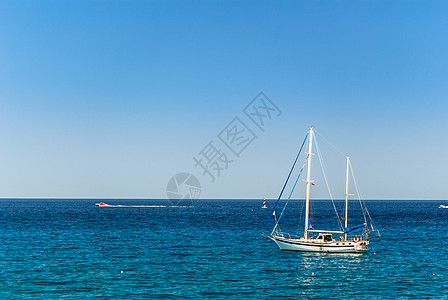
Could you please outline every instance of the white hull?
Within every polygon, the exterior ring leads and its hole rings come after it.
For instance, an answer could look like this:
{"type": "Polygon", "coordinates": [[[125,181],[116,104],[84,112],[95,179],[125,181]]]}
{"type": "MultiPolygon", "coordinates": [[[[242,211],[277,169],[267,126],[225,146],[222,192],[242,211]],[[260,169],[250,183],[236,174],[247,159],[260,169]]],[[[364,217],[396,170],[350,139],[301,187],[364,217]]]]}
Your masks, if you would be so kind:
{"type": "Polygon", "coordinates": [[[327,242],[317,241],[313,239],[292,239],[275,236],[269,236],[269,238],[276,242],[281,250],[297,251],[304,252],[319,252],[342,253],[352,253],[366,251],[367,249],[365,246],[370,242],[364,240],[355,242],[353,241],[335,241],[327,242]]]}
{"type": "Polygon", "coordinates": [[[448,209],[448,205],[440,205],[439,208],[443,208],[448,209]]]}

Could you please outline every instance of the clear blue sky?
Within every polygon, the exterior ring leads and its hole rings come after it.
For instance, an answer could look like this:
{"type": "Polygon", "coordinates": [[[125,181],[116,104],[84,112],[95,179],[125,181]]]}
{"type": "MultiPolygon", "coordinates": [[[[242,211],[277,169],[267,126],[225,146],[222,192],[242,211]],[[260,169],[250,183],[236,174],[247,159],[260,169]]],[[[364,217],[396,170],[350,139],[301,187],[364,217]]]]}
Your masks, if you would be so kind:
{"type": "MultiPolygon", "coordinates": [[[[448,69],[448,3],[444,1],[61,1],[0,1],[0,197],[123,197],[164,198],[167,181],[178,172],[190,172],[197,176],[202,185],[202,198],[253,198],[277,196],[308,126],[312,125],[343,152],[351,155],[364,198],[372,199],[447,199],[448,69]],[[242,110],[261,90],[281,109],[282,114],[267,125],[264,133],[256,131],[258,137],[212,184],[194,164],[193,158],[211,141],[219,142],[217,135],[236,115],[246,121],[242,110]]],[[[325,160],[327,169],[339,169],[339,164],[325,160]]]]}

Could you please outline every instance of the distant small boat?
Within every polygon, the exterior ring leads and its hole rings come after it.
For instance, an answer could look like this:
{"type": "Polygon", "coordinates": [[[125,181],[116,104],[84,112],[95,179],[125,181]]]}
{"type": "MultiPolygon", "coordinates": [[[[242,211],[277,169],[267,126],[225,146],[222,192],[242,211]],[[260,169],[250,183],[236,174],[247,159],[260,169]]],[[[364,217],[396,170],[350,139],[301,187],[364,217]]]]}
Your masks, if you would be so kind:
{"type": "Polygon", "coordinates": [[[439,206],[439,208],[443,208],[448,209],[448,205],[443,205],[443,204],[439,206]]]}
{"type": "Polygon", "coordinates": [[[261,208],[266,209],[267,208],[266,203],[266,199],[264,199],[263,202],[263,204],[261,208]]]}
{"type": "Polygon", "coordinates": [[[95,203],[96,206],[110,206],[110,205],[103,202],[99,202],[101,203],[95,203]]]}

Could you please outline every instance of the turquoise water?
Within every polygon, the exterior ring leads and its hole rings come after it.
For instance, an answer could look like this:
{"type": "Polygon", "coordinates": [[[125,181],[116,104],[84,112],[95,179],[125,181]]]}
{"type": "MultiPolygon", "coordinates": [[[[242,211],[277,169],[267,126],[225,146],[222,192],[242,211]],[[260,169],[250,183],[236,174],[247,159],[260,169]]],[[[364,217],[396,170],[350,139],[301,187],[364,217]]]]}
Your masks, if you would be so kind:
{"type": "MultiPolygon", "coordinates": [[[[435,299],[448,298],[448,272],[446,267],[448,250],[448,209],[438,209],[439,201],[367,201],[367,206],[383,237],[371,241],[370,252],[363,254],[312,254],[280,251],[273,242],[260,236],[270,211],[261,209],[261,201],[247,200],[201,200],[193,207],[129,208],[99,208],[94,205],[97,200],[6,200],[0,200],[0,236],[2,244],[0,248],[0,298],[27,299],[81,299],[90,298],[113,299],[186,298],[258,299],[305,298],[349,298],[364,299],[412,297],[435,299]]],[[[166,204],[164,200],[109,200],[109,204],[166,204]]],[[[291,216],[302,207],[301,201],[291,202],[289,219],[285,217],[285,224],[293,223],[291,216]]],[[[324,212],[320,221],[328,220],[324,212]]],[[[273,202],[268,201],[268,206],[272,207],[273,202]]]]}

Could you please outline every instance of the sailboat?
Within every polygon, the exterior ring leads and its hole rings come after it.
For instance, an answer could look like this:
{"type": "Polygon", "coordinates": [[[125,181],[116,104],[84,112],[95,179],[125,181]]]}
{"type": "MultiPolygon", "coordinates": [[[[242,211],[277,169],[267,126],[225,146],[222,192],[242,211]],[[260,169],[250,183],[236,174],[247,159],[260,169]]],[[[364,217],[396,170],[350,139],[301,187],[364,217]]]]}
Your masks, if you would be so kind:
{"type": "MultiPolygon", "coordinates": [[[[378,236],[372,237],[368,235],[375,231],[369,214],[364,204],[362,206],[364,218],[364,223],[349,227],[348,213],[349,181],[349,170],[352,170],[349,156],[346,160],[345,208],[344,218],[340,218],[333,203],[338,221],[340,226],[339,230],[317,229],[313,228],[310,221],[310,193],[311,189],[314,184],[311,178],[311,162],[313,154],[313,140],[315,139],[313,127],[310,127],[309,131],[303,142],[295,161],[286,181],[278,200],[280,199],[303,147],[308,137],[308,150],[306,159],[288,199],[288,202],[299,178],[306,164],[307,167],[307,176],[306,180],[304,231],[302,236],[294,235],[282,232],[279,228],[279,222],[286,207],[285,205],[278,219],[274,209],[272,215],[275,219],[276,223],[271,233],[264,236],[274,241],[281,250],[286,250],[306,252],[325,252],[348,253],[361,252],[366,251],[369,244],[369,240],[380,236],[377,230],[378,236]],[[351,232],[362,229],[361,233],[355,234],[351,232]],[[370,222],[370,227],[368,223],[367,216],[370,222]],[[345,223],[342,227],[342,219],[345,223]]],[[[320,159],[320,153],[316,143],[317,151],[320,159]]],[[[358,187],[354,179],[356,187],[358,187]]]]}
{"type": "Polygon", "coordinates": [[[263,203],[261,208],[266,209],[267,208],[266,204],[266,200],[264,197],[263,203]]]}

